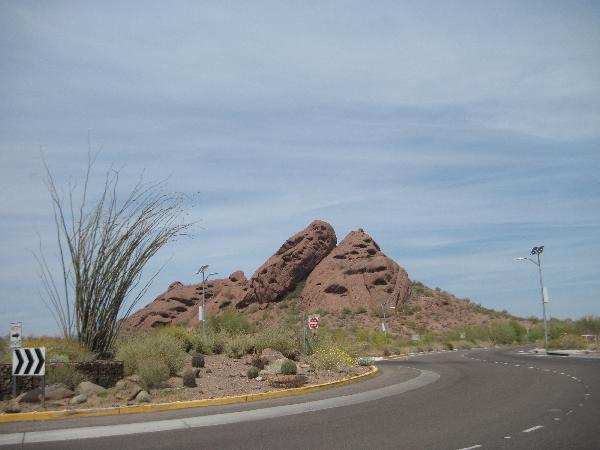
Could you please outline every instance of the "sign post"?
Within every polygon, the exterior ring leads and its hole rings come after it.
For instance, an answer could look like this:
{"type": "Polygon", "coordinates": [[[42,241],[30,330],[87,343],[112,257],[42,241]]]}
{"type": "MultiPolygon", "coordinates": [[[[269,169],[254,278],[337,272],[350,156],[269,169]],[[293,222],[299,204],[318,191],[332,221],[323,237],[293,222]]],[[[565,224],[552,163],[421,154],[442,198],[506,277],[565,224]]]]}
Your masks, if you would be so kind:
{"type": "MultiPolygon", "coordinates": [[[[21,348],[22,344],[22,322],[15,322],[11,323],[9,336],[10,336],[10,348],[13,349],[21,348]]],[[[16,398],[16,378],[14,374],[12,377],[12,394],[13,398],[16,398]]]]}
{"type": "Polygon", "coordinates": [[[17,348],[13,349],[12,362],[13,388],[13,398],[16,398],[16,376],[42,376],[42,389],[41,395],[42,407],[44,407],[45,399],[45,347],[39,347],[37,348],[17,348]]]}
{"type": "Polygon", "coordinates": [[[320,315],[318,314],[313,314],[309,317],[308,324],[309,327],[312,331],[314,336],[315,335],[319,326],[320,315]]]}

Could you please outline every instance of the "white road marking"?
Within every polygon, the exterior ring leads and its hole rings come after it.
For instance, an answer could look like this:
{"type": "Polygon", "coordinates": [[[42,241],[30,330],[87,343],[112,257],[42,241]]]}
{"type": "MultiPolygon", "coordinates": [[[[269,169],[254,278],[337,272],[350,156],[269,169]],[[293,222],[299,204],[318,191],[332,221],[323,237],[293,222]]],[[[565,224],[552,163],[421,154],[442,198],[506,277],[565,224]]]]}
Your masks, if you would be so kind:
{"type": "Polygon", "coordinates": [[[520,365],[519,364],[515,364],[515,367],[520,367],[520,365]]]}
{"type": "Polygon", "coordinates": [[[560,372],[560,375],[565,375],[564,372],[560,372]]]}
{"type": "Polygon", "coordinates": [[[511,439],[511,436],[505,436],[504,439],[511,439]]]}
{"type": "Polygon", "coordinates": [[[528,433],[545,427],[543,426],[540,425],[536,426],[529,428],[525,430],[523,430],[523,433],[528,433]]]}
{"type": "Polygon", "coordinates": [[[531,366],[527,367],[530,369],[535,369],[535,367],[531,366]]]}
{"type": "Polygon", "coordinates": [[[471,450],[475,449],[480,448],[483,446],[478,444],[473,446],[472,446],[459,449],[460,450],[471,450]]]}
{"type": "Polygon", "coordinates": [[[368,391],[332,398],[244,411],[224,413],[206,416],[189,417],[178,419],[158,420],[145,422],[115,425],[97,426],[4,434],[0,435],[0,445],[7,445],[48,442],[128,435],[142,433],[205,427],[268,419],[352,405],[388,397],[416,389],[437,381],[440,377],[436,372],[421,370],[421,374],[409,381],[368,391]]]}
{"type": "Polygon", "coordinates": [[[568,415],[569,415],[573,413],[574,411],[575,410],[570,410],[565,414],[568,415]]]}

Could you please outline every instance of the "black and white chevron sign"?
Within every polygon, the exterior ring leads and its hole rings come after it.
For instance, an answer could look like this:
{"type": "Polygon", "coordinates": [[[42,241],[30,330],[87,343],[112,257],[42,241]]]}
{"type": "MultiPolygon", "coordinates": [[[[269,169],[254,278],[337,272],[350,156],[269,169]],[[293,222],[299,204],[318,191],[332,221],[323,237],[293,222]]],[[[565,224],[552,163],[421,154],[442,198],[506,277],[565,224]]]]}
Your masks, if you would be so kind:
{"type": "Polygon", "coordinates": [[[13,349],[12,368],[12,374],[15,376],[41,376],[45,375],[45,347],[41,347],[39,348],[21,348],[13,349]]]}

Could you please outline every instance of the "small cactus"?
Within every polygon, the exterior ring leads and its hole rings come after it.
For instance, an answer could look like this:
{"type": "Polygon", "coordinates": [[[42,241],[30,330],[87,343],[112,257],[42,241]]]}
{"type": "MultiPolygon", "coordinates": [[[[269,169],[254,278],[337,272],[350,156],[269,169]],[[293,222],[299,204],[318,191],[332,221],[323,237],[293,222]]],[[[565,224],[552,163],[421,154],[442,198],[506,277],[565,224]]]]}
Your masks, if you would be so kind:
{"type": "Polygon", "coordinates": [[[286,359],[283,363],[281,367],[281,373],[284,375],[295,375],[297,372],[297,368],[296,364],[292,361],[288,359],[286,359]]]}
{"type": "Polygon", "coordinates": [[[252,359],[251,363],[252,365],[253,366],[260,370],[264,369],[265,365],[265,359],[259,355],[255,355],[252,359]]]}
{"type": "Polygon", "coordinates": [[[182,374],[183,386],[188,387],[197,387],[195,374],[192,368],[186,368],[182,374]]]}
{"type": "Polygon", "coordinates": [[[258,377],[259,373],[259,369],[255,366],[252,366],[248,369],[247,374],[248,379],[253,379],[258,377]]]}
{"type": "Polygon", "coordinates": [[[205,366],[205,362],[204,355],[203,355],[199,353],[193,353],[192,356],[192,362],[191,360],[192,367],[197,368],[202,368],[205,366]]]}

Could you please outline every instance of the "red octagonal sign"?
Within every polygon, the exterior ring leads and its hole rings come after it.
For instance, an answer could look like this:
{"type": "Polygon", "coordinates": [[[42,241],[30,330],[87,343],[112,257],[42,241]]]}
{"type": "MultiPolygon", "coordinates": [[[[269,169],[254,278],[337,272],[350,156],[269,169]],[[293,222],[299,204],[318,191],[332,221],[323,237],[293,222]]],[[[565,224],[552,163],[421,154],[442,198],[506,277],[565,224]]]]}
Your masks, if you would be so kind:
{"type": "Polygon", "coordinates": [[[320,318],[312,316],[314,317],[310,317],[309,322],[309,328],[314,329],[318,328],[319,320],[319,319],[320,318]]]}

